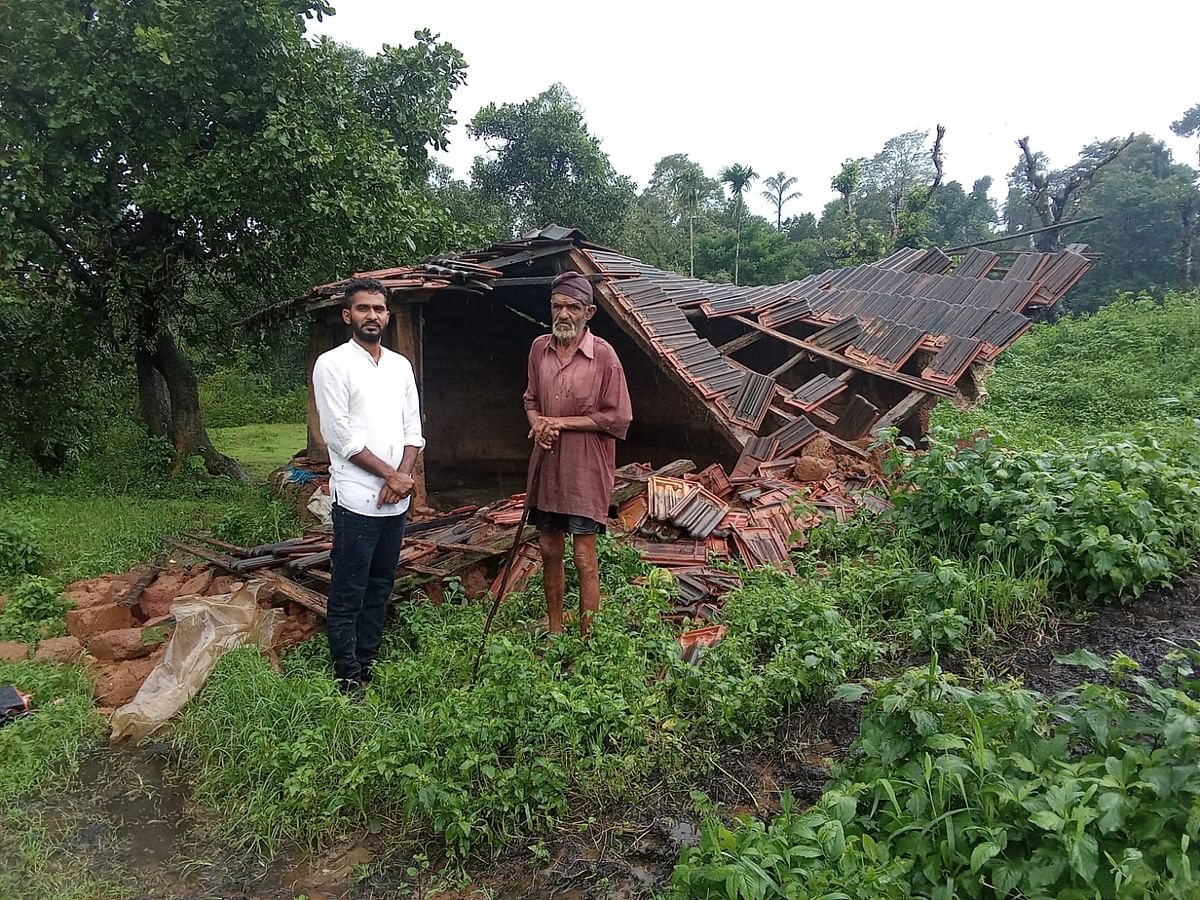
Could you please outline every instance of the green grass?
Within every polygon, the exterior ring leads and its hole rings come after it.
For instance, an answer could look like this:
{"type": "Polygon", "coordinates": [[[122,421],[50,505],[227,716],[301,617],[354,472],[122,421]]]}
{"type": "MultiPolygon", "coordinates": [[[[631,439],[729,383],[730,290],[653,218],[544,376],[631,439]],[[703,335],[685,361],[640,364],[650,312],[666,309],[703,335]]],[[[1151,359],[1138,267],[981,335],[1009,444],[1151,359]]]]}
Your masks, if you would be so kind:
{"type": "Polygon", "coordinates": [[[307,436],[306,425],[302,424],[258,424],[235,427],[210,429],[210,436],[217,449],[239,461],[251,476],[262,481],[275,469],[289,460],[298,451],[306,446],[307,436]]]}
{"type": "Polygon", "coordinates": [[[77,764],[81,748],[98,736],[105,728],[104,722],[95,710],[90,683],[81,669],[27,662],[23,663],[0,663],[0,684],[12,684],[24,693],[32,695],[36,712],[0,728],[0,808],[23,794],[48,785],[65,770],[73,769],[77,764]]]}
{"type": "Polygon", "coordinates": [[[1064,319],[1053,325],[1038,324],[1000,359],[987,385],[990,396],[985,404],[964,413],[945,400],[934,410],[933,423],[959,431],[982,429],[1002,432],[1015,442],[1036,447],[1056,438],[1074,444],[1104,433],[1200,413],[1200,296],[1169,293],[1162,302],[1125,295],[1092,315],[1064,319]]]}
{"type": "MultiPolygon", "coordinates": [[[[44,553],[43,574],[61,585],[108,572],[122,572],[170,550],[161,539],[163,535],[214,527],[228,518],[239,517],[257,521],[274,507],[265,486],[225,484],[208,496],[184,496],[173,499],[150,496],[123,496],[87,495],[70,482],[56,482],[54,494],[30,494],[0,501],[0,518],[11,517],[30,524],[44,553]]],[[[281,518],[289,534],[295,526],[285,516],[281,518]]]]}
{"type": "Polygon", "coordinates": [[[44,822],[36,811],[13,808],[0,814],[0,854],[3,858],[0,868],[0,896],[7,900],[125,900],[134,896],[146,896],[108,879],[96,877],[85,858],[59,845],[63,837],[61,823],[50,825],[44,822]]]}

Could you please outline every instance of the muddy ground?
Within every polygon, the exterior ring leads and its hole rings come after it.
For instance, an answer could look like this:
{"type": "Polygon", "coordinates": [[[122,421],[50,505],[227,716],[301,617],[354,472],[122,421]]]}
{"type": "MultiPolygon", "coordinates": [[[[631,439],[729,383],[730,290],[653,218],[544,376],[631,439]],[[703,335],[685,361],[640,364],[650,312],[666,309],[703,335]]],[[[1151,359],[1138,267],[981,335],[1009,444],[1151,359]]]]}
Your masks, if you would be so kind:
{"type": "MultiPolygon", "coordinates": [[[[131,885],[134,896],[152,898],[252,898],[256,900],[409,897],[567,898],[648,896],[666,886],[681,847],[697,840],[694,805],[686,790],[671,792],[661,785],[634,808],[605,810],[592,824],[570,822],[538,844],[517,846],[496,860],[478,860],[469,865],[470,876],[440,870],[435,849],[388,830],[334,846],[314,859],[297,849],[265,862],[233,852],[210,836],[211,815],[192,800],[185,776],[172,766],[169,746],[165,741],[140,748],[97,748],[65,791],[26,802],[25,810],[60,836],[63,864],[131,885]]],[[[1150,595],[1135,604],[1107,606],[1085,621],[1057,621],[1046,634],[1023,635],[998,644],[983,662],[994,674],[1020,677],[1026,686],[1052,694],[1073,686],[1091,673],[1055,663],[1055,656],[1084,646],[1104,656],[1121,650],[1151,672],[1174,642],[1200,641],[1200,575],[1193,574],[1173,591],[1150,595]]],[[[836,704],[794,711],[769,747],[723,753],[715,770],[694,786],[737,813],[766,816],[777,810],[780,793],[789,789],[803,802],[817,797],[827,777],[829,761],[845,753],[858,730],[856,707],[836,704]]],[[[964,661],[949,659],[947,668],[959,668],[964,661]]]]}

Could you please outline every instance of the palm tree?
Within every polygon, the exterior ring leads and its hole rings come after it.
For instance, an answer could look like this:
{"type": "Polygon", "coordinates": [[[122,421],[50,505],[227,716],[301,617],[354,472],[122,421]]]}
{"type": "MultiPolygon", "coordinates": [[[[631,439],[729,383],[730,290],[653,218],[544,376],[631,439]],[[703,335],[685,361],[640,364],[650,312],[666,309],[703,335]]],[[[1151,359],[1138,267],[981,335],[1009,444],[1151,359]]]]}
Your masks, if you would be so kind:
{"type": "Polygon", "coordinates": [[[752,167],[739,164],[734,164],[727,167],[720,172],[718,177],[721,182],[729,185],[734,195],[735,205],[736,238],[735,251],[734,284],[739,284],[740,244],[740,235],[742,223],[743,195],[750,185],[758,176],[752,167]]]}
{"type": "Polygon", "coordinates": [[[710,188],[705,183],[711,184],[699,167],[694,167],[678,170],[670,185],[675,195],[675,200],[679,208],[686,212],[689,225],[689,275],[694,277],[694,222],[698,209],[701,192],[707,193],[710,188]]]}
{"type": "Polygon", "coordinates": [[[761,195],[775,206],[777,214],[777,230],[782,230],[782,210],[784,205],[791,200],[801,198],[801,193],[797,191],[788,193],[797,181],[797,177],[788,177],[781,171],[774,176],[766,177],[765,182],[769,190],[761,191],[761,195]]]}

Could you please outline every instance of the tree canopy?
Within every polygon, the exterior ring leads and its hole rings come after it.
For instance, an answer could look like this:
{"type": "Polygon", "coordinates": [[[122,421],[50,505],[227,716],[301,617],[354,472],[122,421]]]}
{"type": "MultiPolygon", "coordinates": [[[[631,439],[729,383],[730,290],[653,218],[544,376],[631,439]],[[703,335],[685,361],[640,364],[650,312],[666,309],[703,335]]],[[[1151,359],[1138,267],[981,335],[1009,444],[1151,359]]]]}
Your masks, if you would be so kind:
{"type": "Polygon", "coordinates": [[[589,132],[578,103],[562,84],[555,84],[536,96],[521,103],[490,104],[480,109],[468,126],[468,133],[488,145],[488,154],[476,158],[471,171],[472,185],[492,207],[503,210],[508,231],[516,233],[537,229],[551,222],[579,227],[594,241],[616,242],[634,205],[635,190],[632,180],[615,172],[598,139],[589,132]]]}
{"type": "Polygon", "coordinates": [[[237,316],[325,277],[442,248],[453,239],[453,225],[426,189],[430,149],[445,146],[452,90],[462,81],[466,63],[454,48],[421,31],[408,48],[386,47],[375,57],[305,33],[305,20],[333,13],[324,0],[209,0],[203,3],[103,0],[64,5],[15,0],[0,7],[0,85],[0,263],[10,294],[30,304],[67,302],[95,328],[95,339],[125,348],[136,364],[142,411],[152,432],[171,437],[180,460],[199,452],[213,471],[241,474],[236,466],[212,449],[200,415],[195,377],[175,335],[191,279],[205,279],[229,299],[227,316],[237,316]]]}

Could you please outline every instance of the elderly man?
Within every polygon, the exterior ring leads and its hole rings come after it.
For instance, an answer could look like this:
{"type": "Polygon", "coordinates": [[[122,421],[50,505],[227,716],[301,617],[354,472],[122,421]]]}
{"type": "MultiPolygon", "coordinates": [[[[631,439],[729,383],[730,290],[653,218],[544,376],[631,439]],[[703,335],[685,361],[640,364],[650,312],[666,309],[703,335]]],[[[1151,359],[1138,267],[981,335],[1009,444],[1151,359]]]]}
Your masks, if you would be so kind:
{"type": "Polygon", "coordinates": [[[572,534],[574,562],[580,583],[580,632],[585,636],[593,613],[598,610],[600,593],[596,535],[605,531],[614,479],[616,439],[624,439],[632,417],[623,368],[612,346],[592,333],[587,324],[596,312],[590,281],[576,271],[557,275],[551,286],[552,333],[534,339],[528,361],[528,386],[523,398],[534,446],[530,464],[528,486],[531,519],[539,531],[550,632],[560,634],[563,628],[564,566],[565,534],[572,534]]]}
{"type": "Polygon", "coordinates": [[[330,454],[330,491],[333,502],[332,580],[329,591],[326,627],[335,676],[343,692],[357,693],[368,684],[381,641],[388,599],[393,585],[414,480],[412,472],[424,443],[413,367],[405,357],[380,345],[390,319],[385,288],[375,279],[355,279],[345,289],[342,317],[351,330],[350,340],[316,359],[312,382],[322,433],[330,454]]]}

